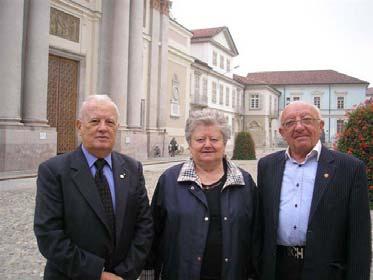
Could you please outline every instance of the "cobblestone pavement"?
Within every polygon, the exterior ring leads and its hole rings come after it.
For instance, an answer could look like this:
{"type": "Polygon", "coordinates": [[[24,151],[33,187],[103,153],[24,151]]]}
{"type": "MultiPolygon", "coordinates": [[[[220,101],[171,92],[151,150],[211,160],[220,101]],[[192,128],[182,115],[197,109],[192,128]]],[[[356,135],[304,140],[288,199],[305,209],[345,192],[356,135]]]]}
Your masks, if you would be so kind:
{"type": "MultiPolygon", "coordinates": [[[[21,179],[0,181],[0,278],[2,280],[10,279],[15,280],[37,280],[42,279],[45,261],[38,251],[35,237],[33,231],[34,199],[35,201],[35,178],[29,178],[27,179],[21,179]]],[[[178,163],[177,162],[169,163],[144,165],[144,172],[148,193],[151,198],[159,175],[168,167],[178,163]]],[[[241,161],[237,163],[243,168],[251,173],[254,179],[256,178],[256,167],[257,161],[241,161]]]]}

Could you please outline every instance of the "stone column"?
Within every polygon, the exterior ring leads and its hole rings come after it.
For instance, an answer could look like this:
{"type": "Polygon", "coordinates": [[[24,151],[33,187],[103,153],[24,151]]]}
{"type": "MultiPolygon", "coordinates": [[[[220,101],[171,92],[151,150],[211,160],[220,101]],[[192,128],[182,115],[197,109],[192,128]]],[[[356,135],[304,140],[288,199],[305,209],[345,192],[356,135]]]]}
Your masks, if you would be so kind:
{"type": "Polygon", "coordinates": [[[130,10],[130,14],[129,47],[129,61],[128,84],[128,110],[127,114],[128,120],[128,127],[140,127],[141,113],[141,99],[143,95],[143,50],[143,16],[144,2],[140,0],[131,0],[130,10]]]}
{"type": "Polygon", "coordinates": [[[19,125],[21,118],[21,90],[22,68],[22,53],[23,31],[24,5],[24,1],[22,0],[15,1],[11,0],[1,0],[0,3],[0,82],[0,95],[1,99],[0,106],[0,124],[11,125],[19,125]]]}
{"type": "Polygon", "coordinates": [[[149,75],[148,85],[147,108],[147,129],[157,129],[158,109],[158,101],[159,85],[158,81],[159,77],[159,54],[160,32],[160,10],[153,6],[156,1],[152,1],[151,14],[152,12],[151,21],[151,29],[150,56],[150,62],[148,75],[149,75]]]}
{"type": "Polygon", "coordinates": [[[47,125],[47,98],[48,76],[49,31],[50,11],[49,1],[41,0],[30,0],[29,3],[28,15],[27,32],[25,52],[25,67],[24,76],[23,99],[23,123],[30,125],[47,125]]]}
{"type": "Polygon", "coordinates": [[[102,1],[102,14],[99,32],[100,36],[99,41],[99,53],[98,64],[99,70],[97,82],[97,94],[110,94],[110,89],[111,77],[110,73],[111,69],[111,55],[113,47],[113,25],[114,1],[112,0],[102,1]]]}
{"type": "Polygon", "coordinates": [[[113,100],[118,106],[120,113],[119,121],[121,126],[127,126],[127,108],[128,104],[126,104],[127,98],[127,88],[128,66],[128,53],[129,31],[129,27],[130,9],[129,0],[116,0],[114,8],[113,41],[110,74],[111,72],[110,94],[113,100]]]}
{"type": "Polygon", "coordinates": [[[169,28],[168,7],[168,1],[164,1],[162,5],[161,22],[161,31],[160,36],[161,34],[160,41],[161,44],[160,49],[160,65],[159,70],[160,68],[159,79],[160,79],[159,84],[159,100],[158,104],[159,106],[159,119],[158,124],[159,128],[164,128],[167,124],[168,113],[169,115],[170,102],[167,85],[168,79],[168,32],[169,28]]]}

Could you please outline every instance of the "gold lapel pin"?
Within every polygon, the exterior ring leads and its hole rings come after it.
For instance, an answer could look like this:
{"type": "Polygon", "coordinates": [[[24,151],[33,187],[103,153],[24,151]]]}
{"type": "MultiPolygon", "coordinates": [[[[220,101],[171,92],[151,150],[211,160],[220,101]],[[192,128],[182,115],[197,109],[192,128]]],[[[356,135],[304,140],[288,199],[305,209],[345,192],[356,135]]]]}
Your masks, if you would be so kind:
{"type": "Polygon", "coordinates": [[[324,178],[328,178],[329,176],[328,172],[327,174],[326,172],[324,175],[324,178]]]}

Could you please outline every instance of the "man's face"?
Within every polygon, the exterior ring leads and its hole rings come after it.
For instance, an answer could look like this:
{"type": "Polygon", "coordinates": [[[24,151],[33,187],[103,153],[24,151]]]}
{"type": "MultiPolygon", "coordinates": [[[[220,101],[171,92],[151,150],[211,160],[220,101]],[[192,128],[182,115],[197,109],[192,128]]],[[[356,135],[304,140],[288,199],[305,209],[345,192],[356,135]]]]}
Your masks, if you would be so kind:
{"type": "Polygon", "coordinates": [[[102,158],[108,155],[113,149],[115,142],[116,132],[118,127],[117,116],[115,108],[111,103],[103,101],[98,102],[96,101],[90,101],[86,106],[81,120],[77,120],[77,128],[81,137],[83,146],[93,155],[99,158],[102,158]]]}
{"type": "Polygon", "coordinates": [[[316,144],[320,138],[321,133],[324,126],[324,121],[320,120],[317,112],[315,108],[308,104],[300,103],[293,103],[285,107],[281,119],[281,126],[279,130],[280,133],[289,146],[291,155],[300,155],[304,156],[308,154],[316,144]]]}

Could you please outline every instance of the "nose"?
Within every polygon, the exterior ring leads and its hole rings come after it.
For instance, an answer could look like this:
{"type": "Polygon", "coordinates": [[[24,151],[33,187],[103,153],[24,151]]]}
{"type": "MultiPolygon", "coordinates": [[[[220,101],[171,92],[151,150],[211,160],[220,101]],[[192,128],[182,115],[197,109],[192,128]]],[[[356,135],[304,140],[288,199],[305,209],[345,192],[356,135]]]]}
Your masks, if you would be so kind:
{"type": "Polygon", "coordinates": [[[204,144],[205,148],[207,145],[208,147],[211,146],[211,142],[212,143],[210,139],[208,138],[206,138],[204,144]]]}
{"type": "Polygon", "coordinates": [[[295,130],[304,129],[304,123],[303,125],[302,120],[297,120],[294,128],[295,130]]]}
{"type": "Polygon", "coordinates": [[[105,121],[106,120],[101,120],[98,126],[98,128],[100,131],[105,130],[107,129],[107,125],[105,121]]]}

